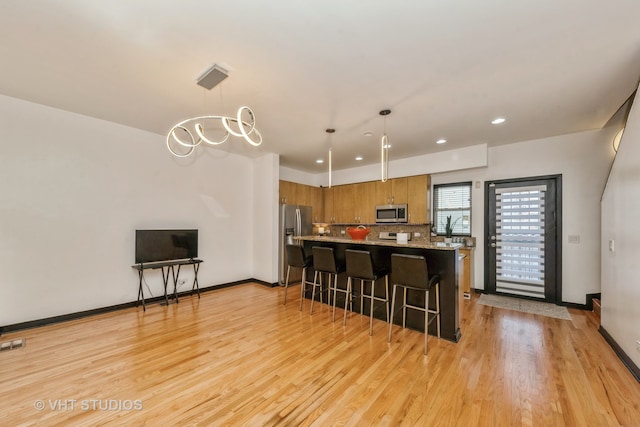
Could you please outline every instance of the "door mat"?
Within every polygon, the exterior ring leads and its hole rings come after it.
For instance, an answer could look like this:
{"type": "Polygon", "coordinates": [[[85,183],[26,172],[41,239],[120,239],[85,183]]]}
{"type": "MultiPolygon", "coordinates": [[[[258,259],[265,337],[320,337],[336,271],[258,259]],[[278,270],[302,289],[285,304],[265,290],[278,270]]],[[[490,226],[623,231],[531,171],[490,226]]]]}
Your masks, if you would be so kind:
{"type": "Polygon", "coordinates": [[[535,301],[497,295],[481,294],[478,303],[484,305],[529,313],[551,317],[560,319],[571,320],[571,317],[566,307],[544,302],[535,301]]]}

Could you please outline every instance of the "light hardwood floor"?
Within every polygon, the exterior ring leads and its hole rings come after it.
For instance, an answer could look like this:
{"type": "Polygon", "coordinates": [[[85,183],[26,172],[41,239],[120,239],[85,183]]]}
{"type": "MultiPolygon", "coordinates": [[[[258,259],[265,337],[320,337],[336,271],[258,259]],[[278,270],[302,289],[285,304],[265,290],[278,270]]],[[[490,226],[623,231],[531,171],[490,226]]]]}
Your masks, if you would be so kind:
{"type": "Polygon", "coordinates": [[[282,305],[283,289],[249,284],[203,293],[201,299],[185,297],[176,305],[131,309],[4,335],[2,341],[26,337],[27,347],[0,353],[0,425],[10,425],[287,425],[553,426],[640,426],[640,386],[597,332],[592,314],[571,308],[572,322],[479,305],[476,296],[464,303],[463,337],[458,344],[429,337],[429,356],[422,355],[423,334],[395,327],[391,345],[387,343],[387,324],[376,319],[372,338],[368,334],[368,317],[350,313],[346,328],[339,320],[332,324],[330,308],[319,304],[311,317],[307,300],[301,313],[298,309],[298,286],[290,288],[288,304],[282,305]]]}

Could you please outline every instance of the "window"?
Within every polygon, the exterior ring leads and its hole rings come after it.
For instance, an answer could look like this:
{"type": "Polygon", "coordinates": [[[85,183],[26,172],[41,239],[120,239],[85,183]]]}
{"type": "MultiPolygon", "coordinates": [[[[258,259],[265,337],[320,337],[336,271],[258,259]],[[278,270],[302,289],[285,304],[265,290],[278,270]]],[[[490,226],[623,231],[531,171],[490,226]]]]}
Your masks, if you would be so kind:
{"type": "Polygon", "coordinates": [[[471,236],[471,194],[472,182],[461,183],[434,185],[434,201],[433,218],[435,229],[438,235],[445,235],[445,225],[447,221],[447,217],[451,215],[451,221],[453,225],[453,235],[462,236],[471,236]]]}

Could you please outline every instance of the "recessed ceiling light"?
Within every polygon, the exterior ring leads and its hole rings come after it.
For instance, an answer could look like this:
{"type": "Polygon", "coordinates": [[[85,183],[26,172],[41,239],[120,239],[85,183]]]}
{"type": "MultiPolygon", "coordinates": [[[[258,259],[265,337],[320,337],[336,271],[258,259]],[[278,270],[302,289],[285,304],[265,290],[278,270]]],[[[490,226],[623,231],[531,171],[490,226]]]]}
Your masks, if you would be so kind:
{"type": "Polygon", "coordinates": [[[502,117],[498,117],[491,121],[491,123],[495,125],[504,123],[506,120],[506,119],[502,117]]]}
{"type": "Polygon", "coordinates": [[[369,131],[367,131],[362,134],[367,137],[373,136],[373,132],[369,131]]]}
{"type": "Polygon", "coordinates": [[[438,140],[437,139],[436,144],[443,144],[447,142],[447,140],[443,138],[438,140]]]}
{"type": "Polygon", "coordinates": [[[317,159],[316,162],[317,164],[321,164],[325,162],[324,161],[323,159],[317,159]]]}
{"type": "Polygon", "coordinates": [[[360,161],[364,159],[363,158],[362,156],[356,156],[355,159],[356,161],[360,161]]]}

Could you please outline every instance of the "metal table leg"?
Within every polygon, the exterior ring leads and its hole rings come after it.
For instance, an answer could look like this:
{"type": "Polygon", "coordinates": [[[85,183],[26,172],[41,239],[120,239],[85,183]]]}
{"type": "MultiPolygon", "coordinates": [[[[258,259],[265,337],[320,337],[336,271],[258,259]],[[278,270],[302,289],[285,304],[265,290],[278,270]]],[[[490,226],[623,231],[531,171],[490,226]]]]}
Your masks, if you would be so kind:
{"type": "Polygon", "coordinates": [[[143,309],[143,311],[146,311],[146,307],[143,290],[143,270],[142,268],[138,271],[139,273],[139,286],[138,299],[136,304],[136,308],[141,300],[142,301],[143,309]]]}
{"type": "Polygon", "coordinates": [[[194,270],[194,280],[191,293],[192,295],[195,288],[197,291],[198,298],[200,298],[200,293],[198,279],[197,277],[199,269],[200,264],[199,263],[195,263],[193,264],[194,270]]]}

